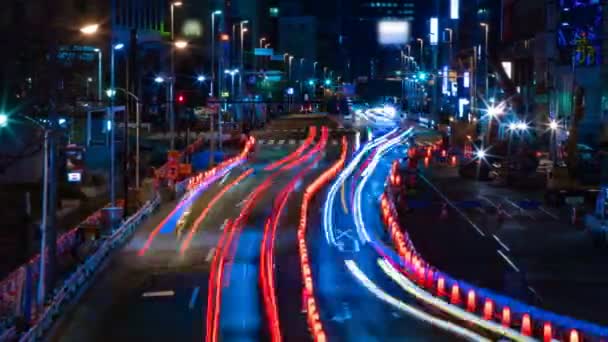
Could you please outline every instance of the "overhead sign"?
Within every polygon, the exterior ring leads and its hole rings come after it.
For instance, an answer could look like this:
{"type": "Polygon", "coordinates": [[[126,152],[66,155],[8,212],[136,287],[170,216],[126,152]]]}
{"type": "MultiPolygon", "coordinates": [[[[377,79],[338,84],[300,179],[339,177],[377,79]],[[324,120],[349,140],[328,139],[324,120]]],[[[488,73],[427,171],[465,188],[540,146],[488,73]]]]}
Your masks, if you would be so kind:
{"type": "Polygon", "coordinates": [[[272,61],[283,61],[285,60],[284,55],[272,55],[271,58],[272,61]]]}
{"type": "Polygon", "coordinates": [[[437,45],[438,43],[439,27],[438,18],[433,16],[430,20],[430,37],[429,37],[431,46],[432,45],[437,45]]]}
{"type": "Polygon", "coordinates": [[[81,182],[82,178],[82,173],[80,172],[71,172],[67,174],[68,182],[74,183],[78,183],[81,182]]]}
{"type": "Polygon", "coordinates": [[[255,56],[273,56],[274,50],[271,48],[255,48],[254,53],[255,56]]]}

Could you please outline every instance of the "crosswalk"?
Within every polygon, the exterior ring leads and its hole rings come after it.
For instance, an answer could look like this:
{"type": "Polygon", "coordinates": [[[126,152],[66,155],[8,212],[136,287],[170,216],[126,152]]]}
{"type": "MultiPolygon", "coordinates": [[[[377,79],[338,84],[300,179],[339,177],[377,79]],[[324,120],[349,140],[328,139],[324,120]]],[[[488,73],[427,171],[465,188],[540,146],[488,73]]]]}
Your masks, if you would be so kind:
{"type": "MultiPolygon", "coordinates": [[[[298,145],[303,144],[305,140],[303,139],[298,140],[294,139],[284,140],[286,139],[275,140],[277,139],[261,139],[257,141],[258,146],[259,145],[278,145],[276,146],[283,145],[298,145]]],[[[338,139],[333,139],[328,141],[328,145],[332,146],[336,146],[340,145],[340,140],[338,139]]]]}
{"type": "MultiPolygon", "coordinates": [[[[266,131],[263,132],[267,133],[302,133],[307,134],[309,129],[305,128],[299,128],[297,129],[270,129],[266,131]]],[[[330,128],[328,133],[345,133],[352,132],[353,130],[349,128],[330,128]]]]}

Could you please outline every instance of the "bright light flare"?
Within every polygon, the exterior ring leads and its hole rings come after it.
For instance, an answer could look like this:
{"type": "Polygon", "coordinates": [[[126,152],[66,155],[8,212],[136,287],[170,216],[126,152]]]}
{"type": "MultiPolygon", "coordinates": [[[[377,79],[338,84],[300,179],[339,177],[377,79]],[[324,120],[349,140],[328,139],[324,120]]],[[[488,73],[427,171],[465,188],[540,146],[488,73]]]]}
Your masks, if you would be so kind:
{"type": "Polygon", "coordinates": [[[188,46],[188,42],[184,40],[177,40],[179,41],[175,41],[174,44],[175,48],[180,49],[184,49],[188,46]]]}
{"type": "Polygon", "coordinates": [[[99,25],[97,24],[90,24],[85,26],[84,26],[80,29],[81,33],[88,35],[90,35],[94,34],[98,31],[99,27],[99,25]]]}
{"type": "Polygon", "coordinates": [[[552,119],[549,123],[549,126],[550,130],[555,131],[559,128],[559,123],[557,121],[553,120],[552,119]]]}
{"type": "Polygon", "coordinates": [[[4,114],[0,114],[0,127],[6,127],[8,124],[8,115],[4,114]]]}

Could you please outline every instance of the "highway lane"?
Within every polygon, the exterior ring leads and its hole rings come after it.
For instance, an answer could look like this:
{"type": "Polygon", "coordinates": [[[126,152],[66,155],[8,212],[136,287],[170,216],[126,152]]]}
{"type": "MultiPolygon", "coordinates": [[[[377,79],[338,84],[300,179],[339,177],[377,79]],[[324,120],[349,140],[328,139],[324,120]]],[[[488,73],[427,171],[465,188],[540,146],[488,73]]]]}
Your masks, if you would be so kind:
{"type": "MultiPolygon", "coordinates": [[[[100,274],[91,288],[84,292],[78,303],[70,309],[49,335],[49,340],[56,341],[162,340],[200,340],[204,337],[206,301],[209,267],[224,221],[229,217],[236,217],[241,210],[242,202],[266,177],[265,172],[258,172],[265,166],[290,152],[295,146],[279,146],[271,148],[258,148],[249,163],[235,169],[224,179],[217,182],[194,201],[184,227],[180,233],[175,227],[178,219],[174,218],[169,225],[160,230],[143,256],[138,255],[151,233],[177,204],[172,202],[166,205],[135,233],[129,243],[110,259],[106,270],[100,274]],[[189,247],[183,255],[179,251],[182,241],[197,216],[224,187],[248,169],[253,168],[255,173],[244,179],[217,201],[194,236],[189,247]]],[[[245,251],[260,250],[254,234],[244,239],[245,251]]],[[[247,266],[241,269],[236,262],[235,273],[248,274],[247,266]]],[[[267,215],[266,206],[261,202],[259,216],[267,215]]],[[[291,138],[303,138],[302,134],[297,132],[286,135],[291,138]]],[[[257,288],[257,279],[248,279],[253,286],[257,288]]],[[[254,320],[260,317],[257,311],[250,319],[254,320]]],[[[257,293],[250,298],[258,298],[257,293]]],[[[260,224],[253,220],[252,225],[260,224]]],[[[243,229],[248,232],[255,230],[243,229]]]]}
{"type": "MultiPolygon", "coordinates": [[[[329,246],[325,240],[321,221],[311,221],[311,227],[320,227],[311,231],[310,242],[312,246],[313,273],[317,286],[317,291],[322,318],[330,339],[344,341],[364,340],[369,341],[392,341],[413,340],[438,341],[455,340],[454,336],[445,333],[432,326],[409,315],[379,299],[361,285],[346,268],[344,264],[344,260],[354,260],[367,277],[386,292],[407,304],[415,307],[415,301],[405,295],[377,266],[376,262],[378,255],[369,244],[363,246],[354,240],[358,240],[352,213],[352,203],[349,189],[360,181],[357,171],[344,182],[344,206],[342,202],[341,190],[334,199],[333,214],[335,225],[342,237],[340,240],[344,245],[343,251],[329,246]]],[[[363,200],[364,218],[379,216],[376,202],[383,189],[384,180],[380,171],[369,184],[362,196],[363,200]]],[[[382,159],[391,160],[401,152],[394,150],[382,159]]],[[[377,225],[372,228],[379,232],[383,230],[382,226],[377,225]]]]}

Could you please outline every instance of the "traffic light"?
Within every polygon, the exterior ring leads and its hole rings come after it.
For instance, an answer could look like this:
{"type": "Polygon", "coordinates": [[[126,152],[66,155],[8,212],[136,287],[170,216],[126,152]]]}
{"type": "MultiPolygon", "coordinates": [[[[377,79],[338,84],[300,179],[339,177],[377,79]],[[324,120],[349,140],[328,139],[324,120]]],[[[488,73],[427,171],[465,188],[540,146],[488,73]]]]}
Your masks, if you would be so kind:
{"type": "Polygon", "coordinates": [[[331,81],[330,79],[326,79],[324,82],[324,83],[326,86],[330,86],[332,82],[331,81]]]}
{"type": "Polygon", "coordinates": [[[418,72],[417,77],[418,79],[422,81],[426,81],[428,76],[426,72],[418,72]]]}
{"type": "Polygon", "coordinates": [[[308,81],[308,85],[310,86],[314,86],[315,85],[315,81],[311,79],[311,80],[308,81]]]}
{"type": "Polygon", "coordinates": [[[183,94],[179,94],[177,98],[177,103],[181,105],[185,103],[186,99],[184,95],[183,94]]]}

